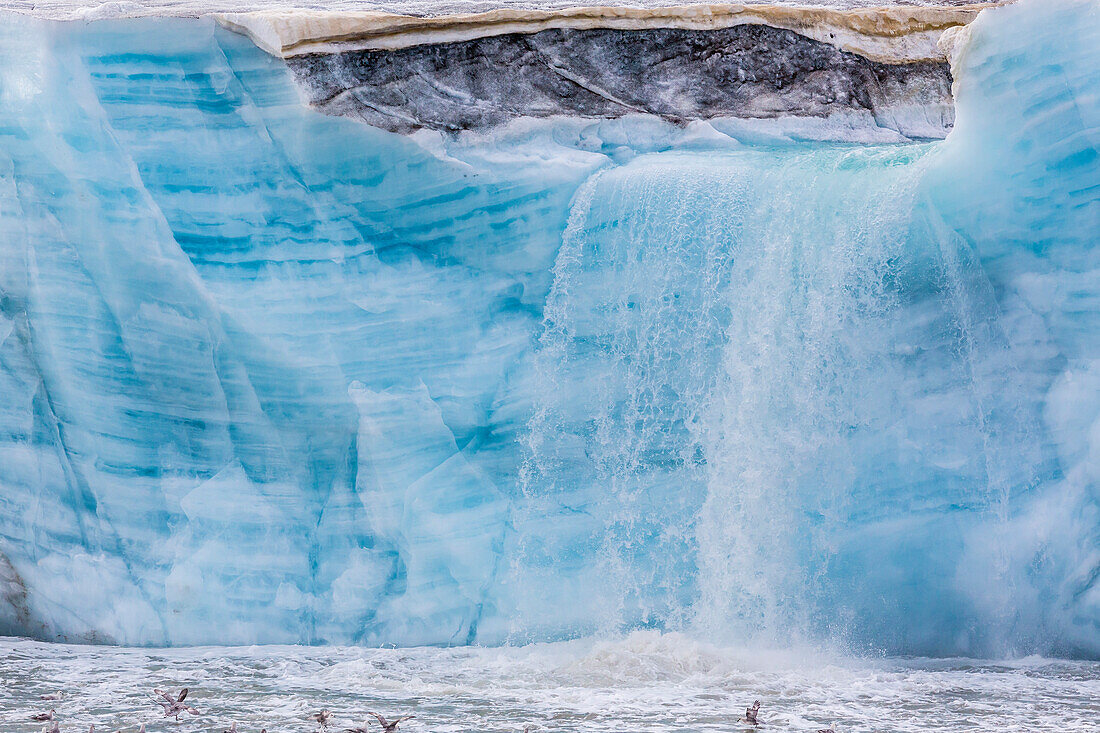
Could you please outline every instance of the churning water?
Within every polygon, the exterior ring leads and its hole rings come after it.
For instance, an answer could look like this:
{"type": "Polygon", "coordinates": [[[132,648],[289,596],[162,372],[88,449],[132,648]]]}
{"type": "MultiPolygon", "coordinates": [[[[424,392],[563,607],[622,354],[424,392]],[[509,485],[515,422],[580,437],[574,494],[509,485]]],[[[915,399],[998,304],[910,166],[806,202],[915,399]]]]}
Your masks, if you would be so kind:
{"type": "Polygon", "coordinates": [[[999,662],[956,659],[859,659],[816,651],[759,652],[711,646],[677,634],[638,632],[613,641],[584,640],[514,647],[417,648],[395,649],[272,647],[153,650],[71,646],[10,639],[0,643],[0,729],[14,733],[38,731],[42,725],[28,720],[32,713],[55,707],[64,731],[133,730],[145,722],[149,731],[222,731],[235,720],[241,733],[266,729],[271,733],[315,730],[309,715],[325,707],[337,714],[331,730],[362,724],[367,711],[418,716],[401,727],[411,733],[467,731],[603,731],[622,733],[649,731],[740,731],[745,706],[760,698],[765,731],[813,731],[833,725],[837,733],[969,731],[1096,732],[1100,715],[1100,663],[1029,658],[999,662]],[[150,692],[154,687],[177,689],[185,685],[202,716],[177,723],[162,719],[150,692]],[[59,701],[43,701],[39,697],[61,691],[59,701]]]}

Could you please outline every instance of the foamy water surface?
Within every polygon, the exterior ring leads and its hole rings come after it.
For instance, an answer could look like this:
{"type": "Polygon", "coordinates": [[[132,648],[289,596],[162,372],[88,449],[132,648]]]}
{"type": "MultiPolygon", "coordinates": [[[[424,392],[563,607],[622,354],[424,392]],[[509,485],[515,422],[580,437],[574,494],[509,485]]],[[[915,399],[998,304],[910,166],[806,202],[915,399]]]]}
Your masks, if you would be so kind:
{"type": "Polygon", "coordinates": [[[862,731],[1097,731],[1100,727],[1100,663],[1037,659],[996,662],[950,659],[859,659],[810,651],[753,653],[704,645],[679,635],[639,632],[617,641],[578,641],[505,648],[393,649],[277,647],[147,650],[73,646],[7,639],[0,642],[0,729],[17,733],[42,730],[29,715],[55,707],[64,731],[135,730],[143,721],[153,731],[221,731],[236,720],[241,733],[265,727],[270,733],[315,730],[307,716],[324,706],[337,714],[332,730],[362,723],[367,710],[418,716],[401,727],[408,731],[521,731],[525,725],[548,731],[746,731],[738,721],[747,703],[760,698],[767,731],[815,731],[833,724],[838,733],[862,731]],[[153,687],[176,689],[189,686],[189,700],[203,715],[178,723],[163,720],[150,694],[153,687]],[[40,698],[61,691],[59,701],[40,698]]]}

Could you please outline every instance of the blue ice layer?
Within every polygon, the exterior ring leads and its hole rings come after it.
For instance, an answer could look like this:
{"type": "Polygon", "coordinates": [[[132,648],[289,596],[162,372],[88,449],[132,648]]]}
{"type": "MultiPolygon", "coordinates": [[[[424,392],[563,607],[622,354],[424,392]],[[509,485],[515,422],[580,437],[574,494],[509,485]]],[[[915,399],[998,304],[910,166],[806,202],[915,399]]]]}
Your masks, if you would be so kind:
{"type": "Polygon", "coordinates": [[[926,145],[775,144],[720,135],[721,123],[680,131],[651,120],[542,122],[460,140],[398,136],[306,109],[284,64],[205,19],[54,24],[5,15],[0,24],[0,631],[54,639],[158,645],[267,642],[453,644],[554,639],[640,627],[687,630],[732,643],[823,642],[900,654],[1100,654],[1100,7],[1094,2],[1031,0],[981,13],[957,62],[958,125],[946,142],[926,145]]]}

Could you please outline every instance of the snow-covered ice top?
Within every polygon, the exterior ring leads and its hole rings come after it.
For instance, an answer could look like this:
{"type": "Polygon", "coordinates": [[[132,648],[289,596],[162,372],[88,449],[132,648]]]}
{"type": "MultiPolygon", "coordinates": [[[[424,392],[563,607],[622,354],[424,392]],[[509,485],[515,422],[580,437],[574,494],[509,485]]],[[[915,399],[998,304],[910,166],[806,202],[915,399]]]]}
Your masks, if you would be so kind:
{"type": "MultiPolygon", "coordinates": [[[[706,0],[635,0],[627,2],[620,0],[147,0],[139,2],[132,0],[114,0],[107,2],[60,0],[0,0],[0,8],[55,19],[81,19],[156,16],[193,16],[215,13],[236,13],[262,11],[318,10],[325,11],[372,11],[425,16],[477,13],[503,8],[526,9],[555,9],[588,6],[661,7],[676,6],[713,5],[706,0]]],[[[997,0],[769,0],[744,0],[743,4],[846,8],[867,8],[888,5],[913,6],[958,6],[982,4],[997,4],[997,0]]]]}

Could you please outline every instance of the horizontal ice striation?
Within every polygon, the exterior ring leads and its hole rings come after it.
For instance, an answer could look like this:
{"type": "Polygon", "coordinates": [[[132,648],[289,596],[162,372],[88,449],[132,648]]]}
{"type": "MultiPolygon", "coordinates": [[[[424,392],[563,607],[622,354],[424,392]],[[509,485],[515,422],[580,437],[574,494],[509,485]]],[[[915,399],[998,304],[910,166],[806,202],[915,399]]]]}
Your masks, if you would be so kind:
{"type": "Polygon", "coordinates": [[[3,549],[32,593],[32,634],[150,643],[359,640],[468,641],[473,634],[502,540],[506,516],[499,492],[491,410],[501,383],[538,328],[538,292],[544,291],[572,191],[592,163],[503,178],[463,165],[441,163],[410,142],[304,110],[283,66],[242,39],[205,22],[135,22],[84,29],[8,21],[4,27],[4,366],[3,549]]]}
{"type": "Polygon", "coordinates": [[[6,17],[0,27],[0,630],[43,638],[153,644],[285,642],[497,643],[645,627],[697,631],[735,642],[837,639],[859,649],[938,654],[1052,653],[1100,656],[1100,366],[1098,101],[1100,18],[1094,2],[1034,2],[983,13],[955,55],[959,124],[946,143],[878,146],[789,145],[790,127],[717,121],[678,128],[647,118],[514,122],[495,135],[398,135],[305,109],[287,65],[209,21],[147,20],[72,26],[6,17]]]}
{"type": "Polygon", "coordinates": [[[879,63],[781,28],[754,24],[716,30],[665,28],[634,30],[562,28],[387,50],[365,50],[295,56],[287,61],[313,106],[327,113],[351,117],[398,133],[423,128],[451,131],[488,129],[521,117],[572,116],[609,119],[643,112],[676,123],[720,117],[757,118],[850,116],[910,138],[944,138],[953,121],[950,74],[947,62],[879,63]]]}

